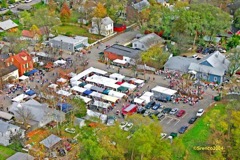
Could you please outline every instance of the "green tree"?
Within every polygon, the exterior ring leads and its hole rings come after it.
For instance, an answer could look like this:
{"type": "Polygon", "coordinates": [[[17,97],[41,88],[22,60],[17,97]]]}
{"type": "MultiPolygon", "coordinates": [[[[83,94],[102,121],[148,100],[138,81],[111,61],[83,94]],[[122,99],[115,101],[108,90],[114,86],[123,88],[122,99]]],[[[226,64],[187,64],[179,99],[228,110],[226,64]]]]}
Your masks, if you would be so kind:
{"type": "Polygon", "coordinates": [[[170,54],[166,52],[163,52],[160,44],[159,44],[157,45],[156,45],[152,47],[146,51],[141,54],[141,58],[143,63],[154,67],[159,69],[164,67],[163,66],[167,60],[170,54]]]}
{"type": "Polygon", "coordinates": [[[70,117],[72,124],[74,121],[75,116],[79,117],[83,117],[86,116],[87,112],[86,104],[85,103],[81,98],[75,97],[74,98],[69,100],[69,103],[73,106],[73,110],[71,112],[71,119],[70,117]]]}
{"type": "Polygon", "coordinates": [[[14,0],[9,0],[9,4],[13,4],[17,1],[14,0]]]}
{"type": "Polygon", "coordinates": [[[2,0],[1,3],[1,7],[3,8],[7,8],[8,6],[7,0],[2,0]]]}
{"type": "Polygon", "coordinates": [[[24,11],[20,12],[20,18],[21,16],[20,21],[22,24],[22,25],[26,27],[27,26],[28,28],[31,24],[30,25],[31,18],[31,14],[27,11],[24,11]]]}
{"type": "Polygon", "coordinates": [[[227,40],[227,50],[229,50],[238,46],[239,44],[240,46],[240,36],[238,35],[233,35],[232,37],[227,40]]]}
{"type": "Polygon", "coordinates": [[[236,28],[240,28],[240,8],[236,10],[234,14],[234,19],[233,23],[236,28]]]}

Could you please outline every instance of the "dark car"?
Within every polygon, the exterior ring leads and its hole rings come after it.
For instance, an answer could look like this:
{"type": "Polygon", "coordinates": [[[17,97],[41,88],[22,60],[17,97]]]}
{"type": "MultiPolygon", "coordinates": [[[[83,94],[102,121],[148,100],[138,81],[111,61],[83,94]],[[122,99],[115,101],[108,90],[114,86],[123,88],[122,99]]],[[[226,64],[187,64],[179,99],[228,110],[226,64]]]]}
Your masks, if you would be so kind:
{"type": "Polygon", "coordinates": [[[0,11],[4,11],[8,9],[6,8],[0,8],[0,11]]]}
{"type": "Polygon", "coordinates": [[[154,98],[158,101],[162,102],[167,103],[167,99],[160,97],[158,97],[154,98]]]}
{"type": "Polygon", "coordinates": [[[137,113],[142,114],[144,114],[146,110],[144,107],[142,107],[138,109],[137,112],[137,113]]]}
{"type": "Polygon", "coordinates": [[[153,101],[149,102],[145,107],[147,109],[148,109],[152,108],[155,104],[155,102],[153,101]]]}
{"type": "Polygon", "coordinates": [[[179,110],[176,115],[177,117],[181,117],[187,112],[184,110],[179,110]]]}
{"type": "Polygon", "coordinates": [[[162,113],[166,114],[167,112],[167,114],[173,109],[169,108],[164,108],[162,111],[162,113]]]}
{"type": "Polygon", "coordinates": [[[156,118],[159,113],[160,112],[156,111],[149,114],[150,119],[151,117],[152,119],[155,115],[156,118]]]}
{"type": "Polygon", "coordinates": [[[171,131],[170,136],[173,138],[177,137],[178,134],[174,132],[172,132],[171,131]]]}
{"type": "Polygon", "coordinates": [[[183,126],[179,129],[178,133],[182,134],[187,130],[188,126],[183,126]]]}
{"type": "Polygon", "coordinates": [[[60,156],[65,156],[66,155],[66,151],[62,148],[61,148],[57,150],[59,151],[58,152],[60,156]]]}
{"type": "Polygon", "coordinates": [[[161,105],[158,103],[157,103],[151,108],[154,110],[155,110],[159,109],[161,105]]]}
{"type": "Polygon", "coordinates": [[[189,121],[189,122],[187,123],[192,124],[196,121],[198,117],[192,117],[189,121]]]}

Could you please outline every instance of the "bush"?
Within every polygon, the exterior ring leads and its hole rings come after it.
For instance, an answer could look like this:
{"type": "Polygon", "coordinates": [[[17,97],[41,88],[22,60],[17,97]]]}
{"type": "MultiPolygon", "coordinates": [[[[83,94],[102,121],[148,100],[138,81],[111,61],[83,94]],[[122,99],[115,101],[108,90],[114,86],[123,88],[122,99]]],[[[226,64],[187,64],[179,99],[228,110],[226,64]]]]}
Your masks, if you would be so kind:
{"type": "Polygon", "coordinates": [[[72,36],[72,33],[71,32],[67,32],[66,31],[65,36],[72,36]]]}

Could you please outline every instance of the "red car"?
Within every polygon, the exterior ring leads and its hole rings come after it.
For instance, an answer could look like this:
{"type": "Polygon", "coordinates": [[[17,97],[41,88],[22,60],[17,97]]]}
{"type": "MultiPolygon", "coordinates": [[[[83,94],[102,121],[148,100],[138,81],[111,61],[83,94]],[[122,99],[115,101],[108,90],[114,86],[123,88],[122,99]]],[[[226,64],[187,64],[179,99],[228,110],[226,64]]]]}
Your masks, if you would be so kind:
{"type": "Polygon", "coordinates": [[[69,151],[71,150],[71,146],[70,143],[65,143],[64,146],[65,144],[65,148],[68,152],[69,151]]]}
{"type": "Polygon", "coordinates": [[[184,110],[179,110],[176,115],[177,117],[181,117],[187,112],[184,110]]]}

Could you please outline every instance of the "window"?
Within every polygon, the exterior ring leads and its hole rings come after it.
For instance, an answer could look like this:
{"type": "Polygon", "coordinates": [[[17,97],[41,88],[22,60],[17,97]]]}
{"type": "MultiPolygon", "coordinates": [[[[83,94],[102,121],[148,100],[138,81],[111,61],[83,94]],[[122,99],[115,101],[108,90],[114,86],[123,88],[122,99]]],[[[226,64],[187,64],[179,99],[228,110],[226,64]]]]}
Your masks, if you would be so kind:
{"type": "Polygon", "coordinates": [[[142,48],[144,48],[144,45],[142,45],[142,48]]]}
{"type": "Polygon", "coordinates": [[[23,64],[23,68],[25,68],[25,64],[23,64]]]}
{"type": "Polygon", "coordinates": [[[214,82],[217,82],[217,77],[214,77],[214,82]]]}
{"type": "Polygon", "coordinates": [[[135,42],[134,47],[137,47],[137,44],[135,42]]]}

